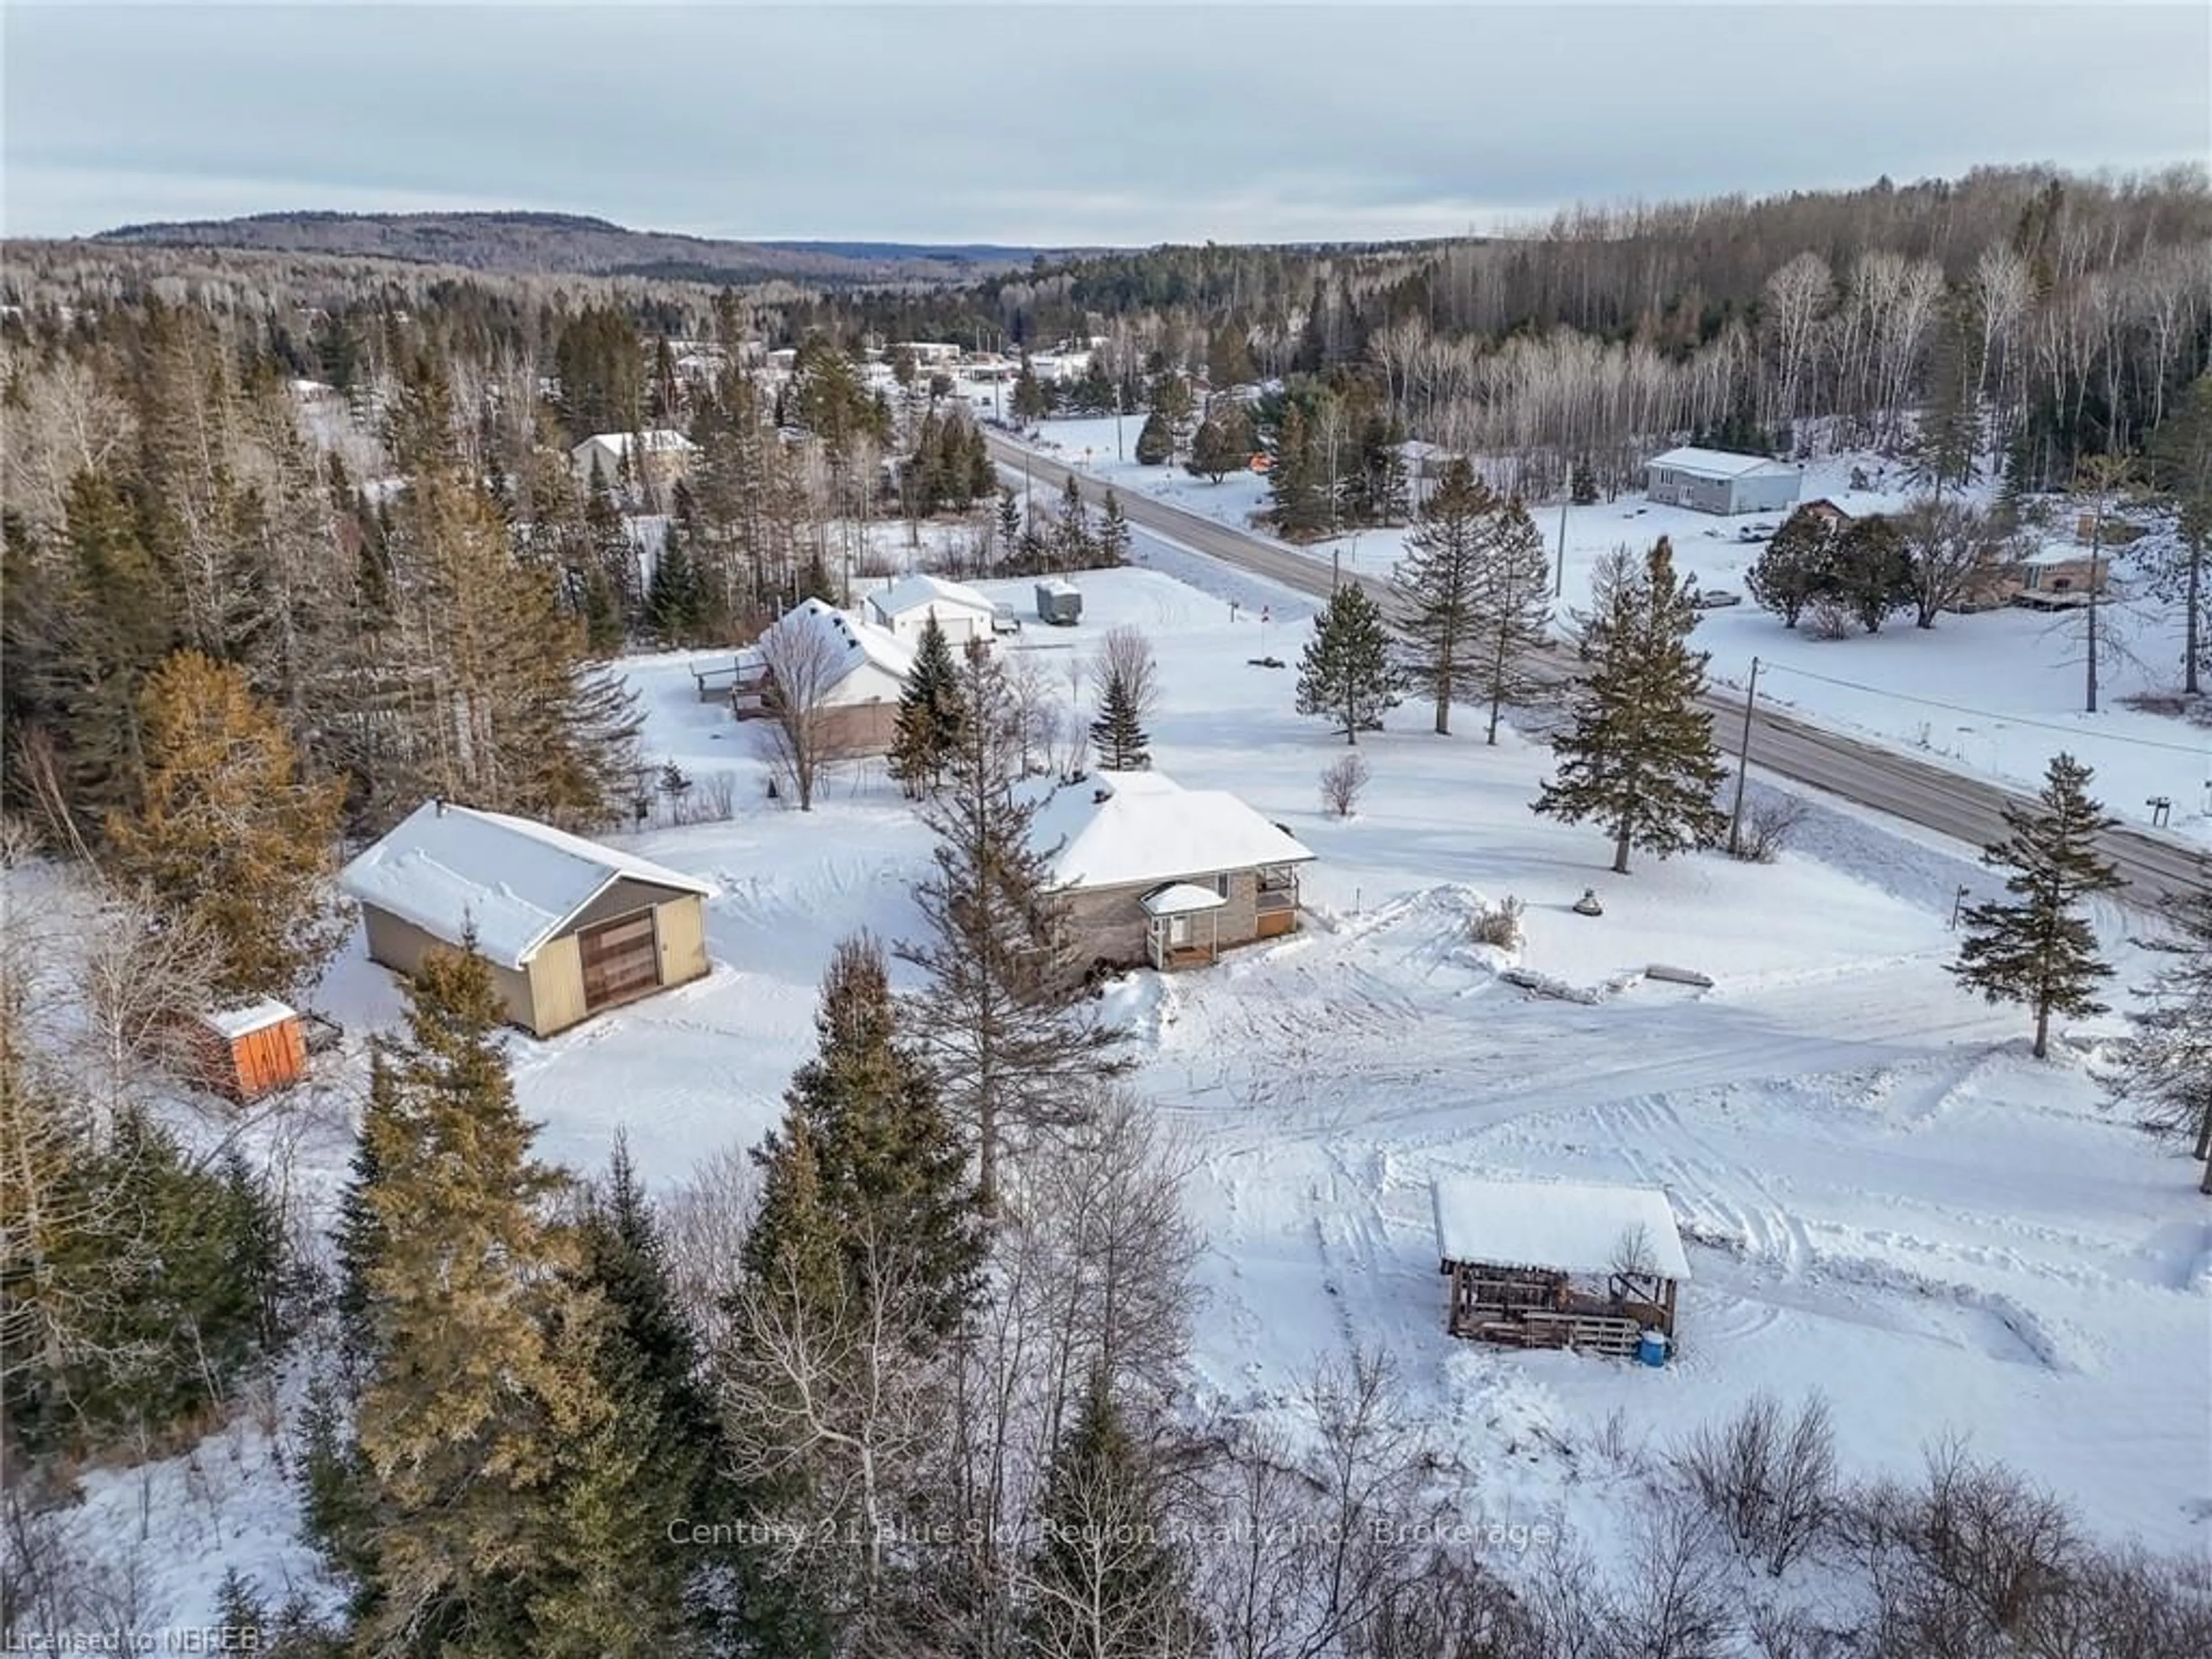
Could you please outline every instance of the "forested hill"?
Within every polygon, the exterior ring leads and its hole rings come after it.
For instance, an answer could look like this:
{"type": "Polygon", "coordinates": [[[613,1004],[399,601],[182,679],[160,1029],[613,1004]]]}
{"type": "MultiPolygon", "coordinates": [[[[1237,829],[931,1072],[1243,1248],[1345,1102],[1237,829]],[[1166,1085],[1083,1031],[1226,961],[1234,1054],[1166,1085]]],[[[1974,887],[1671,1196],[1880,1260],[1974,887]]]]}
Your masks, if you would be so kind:
{"type": "Polygon", "coordinates": [[[356,214],[301,211],[221,220],[134,224],[101,233],[92,240],[393,258],[505,272],[641,276],[733,284],[772,279],[830,285],[921,282],[963,283],[1030,264],[1039,252],[1063,258],[1066,251],[975,245],[941,246],[883,242],[740,241],[635,230],[593,217],[536,212],[356,214]]]}

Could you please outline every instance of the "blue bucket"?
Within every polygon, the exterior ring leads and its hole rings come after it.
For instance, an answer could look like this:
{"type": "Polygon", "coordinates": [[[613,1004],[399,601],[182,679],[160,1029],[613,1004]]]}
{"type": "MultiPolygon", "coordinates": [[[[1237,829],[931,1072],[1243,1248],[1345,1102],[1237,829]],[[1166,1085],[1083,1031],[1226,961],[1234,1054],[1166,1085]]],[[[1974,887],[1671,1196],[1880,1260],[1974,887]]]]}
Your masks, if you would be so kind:
{"type": "Polygon", "coordinates": [[[1668,1338],[1662,1333],[1648,1330],[1642,1334],[1638,1344],[1638,1357],[1641,1364],[1653,1367],[1663,1367],[1667,1359],[1669,1345],[1668,1338]]]}

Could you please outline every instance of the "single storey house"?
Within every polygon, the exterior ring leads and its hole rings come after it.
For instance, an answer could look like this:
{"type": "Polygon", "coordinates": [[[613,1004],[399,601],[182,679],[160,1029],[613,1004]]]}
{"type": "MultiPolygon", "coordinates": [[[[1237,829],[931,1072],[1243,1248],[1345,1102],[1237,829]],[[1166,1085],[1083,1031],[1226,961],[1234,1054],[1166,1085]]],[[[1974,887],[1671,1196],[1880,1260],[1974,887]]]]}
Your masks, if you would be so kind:
{"type": "Polygon", "coordinates": [[[625,461],[635,447],[641,459],[632,476],[665,487],[687,476],[697,447],[683,432],[657,428],[637,434],[617,432],[592,434],[570,450],[572,468],[579,483],[589,487],[596,472],[611,488],[623,477],[625,461]]]}
{"type": "Polygon", "coordinates": [[[863,612],[867,620],[909,646],[919,641],[929,618],[933,616],[949,644],[958,647],[972,639],[992,640],[994,604],[972,587],[932,575],[914,574],[864,596],[863,612]]]}
{"type": "Polygon", "coordinates": [[[1295,932],[1298,927],[1299,867],[1315,855],[1294,838],[1226,791],[1187,790],[1160,772],[1099,772],[1054,788],[1041,799],[1030,827],[1034,845],[1047,856],[1053,884],[1085,963],[1170,969],[1212,963],[1225,948],[1295,932]]]}
{"type": "Polygon", "coordinates": [[[1764,457],[1695,447],[1678,447],[1653,457],[1645,465],[1645,492],[1651,501],[1723,515],[1777,511],[1796,501],[1802,477],[1797,466],[1764,457]]]}
{"type": "Polygon", "coordinates": [[[2106,592],[2112,564],[2109,552],[2094,557],[2087,549],[2060,542],[2015,558],[1992,558],[1958,608],[1963,611],[1978,611],[2008,605],[2048,611],[2069,609],[2087,605],[2093,595],[2106,592]]]}
{"type": "Polygon", "coordinates": [[[1678,1287],[1691,1273],[1668,1199],[1657,1188],[1449,1177],[1433,1184],[1432,1199],[1440,1272],[1451,1280],[1447,1329],[1454,1336],[1526,1347],[1570,1347],[1617,1355],[1633,1353],[1646,1330],[1674,1336],[1678,1287]]]}
{"type": "Polygon", "coordinates": [[[852,756],[888,753],[895,738],[897,707],[914,661],[912,647],[887,629],[810,597],[774,623],[759,645],[738,652],[730,707],[738,721],[771,718],[776,714],[774,660],[786,645],[809,669],[818,752],[852,756]]]}
{"type": "Polygon", "coordinates": [[[468,939],[489,965],[509,1020],[536,1036],[550,1036],[603,1010],[708,974],[703,901],[714,890],[697,878],[533,821],[434,800],[425,804],[344,869],[340,885],[362,906],[371,959],[409,975],[435,950],[459,950],[468,939]]]}

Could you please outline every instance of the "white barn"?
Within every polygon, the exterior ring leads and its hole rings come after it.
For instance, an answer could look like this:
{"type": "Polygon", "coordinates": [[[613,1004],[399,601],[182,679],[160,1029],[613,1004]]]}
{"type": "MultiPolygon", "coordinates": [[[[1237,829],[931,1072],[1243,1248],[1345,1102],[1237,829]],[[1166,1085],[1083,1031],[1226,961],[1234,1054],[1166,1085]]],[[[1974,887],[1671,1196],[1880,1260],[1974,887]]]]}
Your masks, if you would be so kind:
{"type": "Polygon", "coordinates": [[[919,641],[930,617],[934,616],[949,644],[958,647],[977,637],[988,641],[993,637],[994,603],[975,589],[928,574],[914,574],[864,597],[866,619],[909,646],[919,641]]]}
{"type": "Polygon", "coordinates": [[[1645,492],[1651,501],[1723,515],[1778,511],[1797,501],[1802,482],[1801,470],[1790,464],[1759,456],[1689,447],[1672,449],[1652,458],[1645,465],[1645,492]]]}

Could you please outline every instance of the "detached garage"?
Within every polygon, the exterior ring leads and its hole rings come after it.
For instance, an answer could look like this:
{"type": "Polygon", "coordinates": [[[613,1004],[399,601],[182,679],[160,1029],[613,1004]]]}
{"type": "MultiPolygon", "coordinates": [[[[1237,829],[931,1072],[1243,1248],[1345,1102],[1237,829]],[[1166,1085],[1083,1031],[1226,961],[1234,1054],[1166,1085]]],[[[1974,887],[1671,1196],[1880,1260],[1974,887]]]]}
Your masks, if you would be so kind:
{"type": "Polygon", "coordinates": [[[707,974],[703,899],[714,891],[708,883],[531,820],[434,801],[427,803],[347,867],[340,884],[362,906],[371,959],[410,975],[431,951],[461,948],[472,932],[477,951],[490,964],[511,1021],[538,1036],[550,1036],[604,1010],[707,974]]]}

